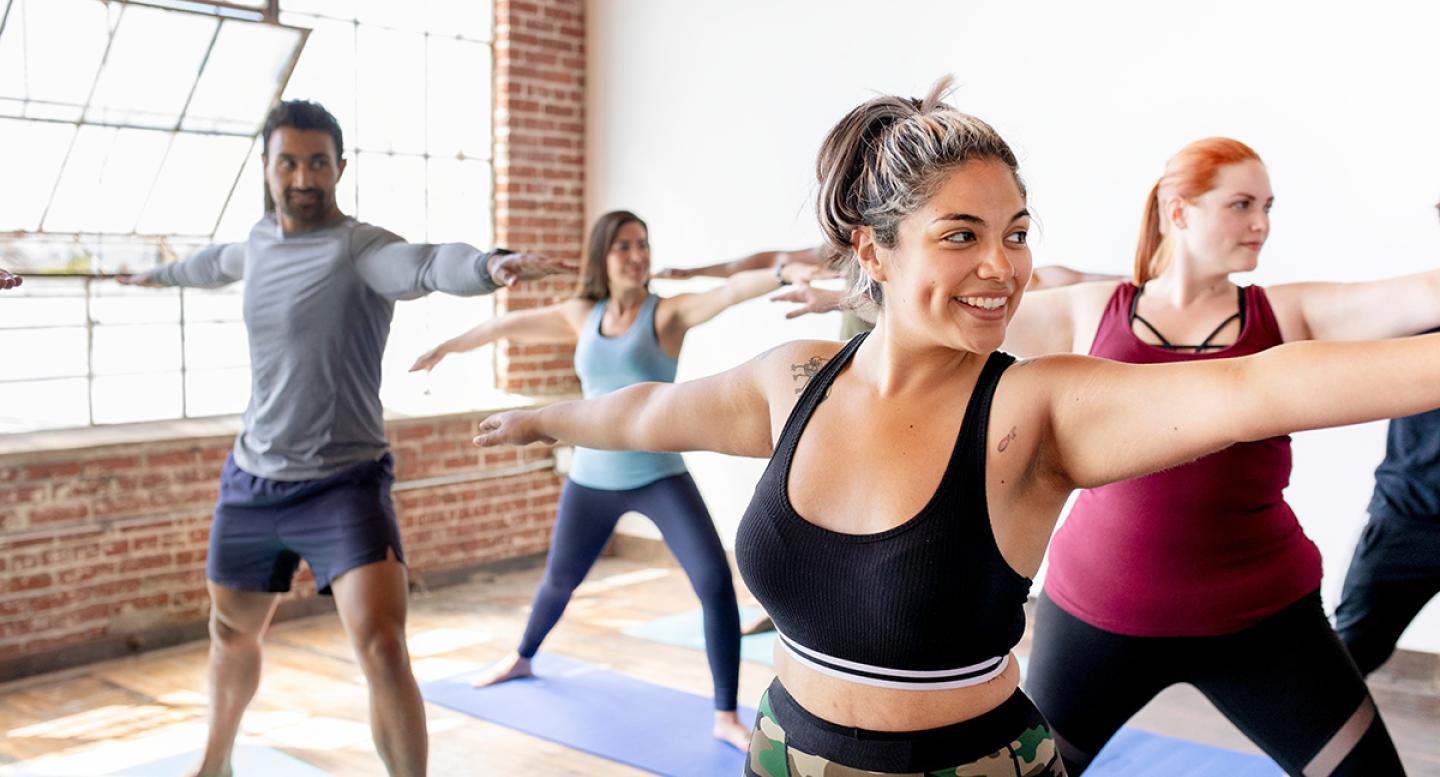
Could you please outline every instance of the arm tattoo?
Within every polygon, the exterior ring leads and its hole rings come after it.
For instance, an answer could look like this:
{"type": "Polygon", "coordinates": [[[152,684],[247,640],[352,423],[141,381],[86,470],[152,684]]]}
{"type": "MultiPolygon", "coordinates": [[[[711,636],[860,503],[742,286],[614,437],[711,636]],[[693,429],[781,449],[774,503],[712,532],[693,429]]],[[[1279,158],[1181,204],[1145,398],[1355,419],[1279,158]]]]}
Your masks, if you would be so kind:
{"type": "Polygon", "coordinates": [[[803,363],[791,365],[792,375],[792,380],[801,381],[801,385],[794,390],[796,394],[802,393],[808,384],[819,372],[829,360],[823,357],[815,356],[803,363]]]}
{"type": "Polygon", "coordinates": [[[1010,431],[999,443],[997,447],[997,451],[1002,453],[1006,451],[1011,443],[1018,437],[1018,427],[1013,427],[1010,431]]]}

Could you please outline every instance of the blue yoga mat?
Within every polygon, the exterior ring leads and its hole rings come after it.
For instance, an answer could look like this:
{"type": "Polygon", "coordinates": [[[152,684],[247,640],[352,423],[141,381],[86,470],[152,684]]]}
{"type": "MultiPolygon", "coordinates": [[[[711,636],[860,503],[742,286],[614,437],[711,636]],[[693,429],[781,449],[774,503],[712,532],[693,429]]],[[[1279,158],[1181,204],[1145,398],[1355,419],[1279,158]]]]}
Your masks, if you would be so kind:
{"type": "MultiPolygon", "coordinates": [[[[424,699],[454,710],[573,748],[658,774],[703,777],[734,777],[742,772],[745,754],[712,738],[713,700],[646,682],[619,673],[555,655],[541,654],[534,661],[536,677],[510,681],[479,690],[469,685],[477,671],[421,685],[424,699]]],[[[747,724],[755,718],[755,711],[741,708],[740,719],[747,724]]]]}
{"type": "MultiPolygon", "coordinates": [[[[701,611],[695,610],[653,620],[624,630],[626,635],[672,645],[704,651],[703,621],[701,611]]],[[[773,667],[773,650],[776,637],[774,630],[741,637],[741,659],[773,667]]],[[[760,616],[763,612],[760,608],[741,607],[742,622],[747,622],[760,616]]]]}
{"type": "Polygon", "coordinates": [[[1084,773],[1089,777],[1283,777],[1283,772],[1274,762],[1263,756],[1247,754],[1126,727],[1116,734],[1084,773]]]}

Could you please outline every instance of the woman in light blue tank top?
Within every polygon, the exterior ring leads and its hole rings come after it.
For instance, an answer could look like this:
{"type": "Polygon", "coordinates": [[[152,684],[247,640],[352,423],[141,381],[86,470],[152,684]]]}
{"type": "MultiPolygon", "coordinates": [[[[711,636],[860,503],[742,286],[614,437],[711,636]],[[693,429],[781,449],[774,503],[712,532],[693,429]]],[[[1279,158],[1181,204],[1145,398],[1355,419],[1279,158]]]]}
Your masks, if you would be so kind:
{"type": "MultiPolygon", "coordinates": [[[[652,519],[685,571],[702,603],[707,655],[715,685],[715,736],[744,750],[750,731],[736,716],[740,643],[739,616],[729,564],[705,505],[679,454],[607,451],[577,448],[561,497],[546,568],[519,649],[475,683],[483,685],[531,675],[531,660],[607,543],[621,515],[634,510],[652,519]]],[[[631,212],[617,210],[599,217],[589,238],[579,296],[558,304],[500,315],[422,354],[411,370],[430,369],[448,354],[471,350],[501,338],[523,343],[575,345],[575,367],[587,399],[642,382],[674,382],[680,347],[688,329],[711,319],[730,306],[775,290],[785,280],[802,280],[816,269],[804,264],[736,273],[714,291],[663,298],[649,292],[650,256],[647,225],[631,212]]]]}

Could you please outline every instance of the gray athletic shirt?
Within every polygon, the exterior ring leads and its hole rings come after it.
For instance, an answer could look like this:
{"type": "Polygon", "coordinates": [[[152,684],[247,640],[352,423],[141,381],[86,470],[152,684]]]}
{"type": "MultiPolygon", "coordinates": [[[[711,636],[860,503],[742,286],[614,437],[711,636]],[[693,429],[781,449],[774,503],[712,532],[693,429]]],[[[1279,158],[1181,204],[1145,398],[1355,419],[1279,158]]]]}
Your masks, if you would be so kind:
{"type": "Polygon", "coordinates": [[[486,270],[489,254],[465,244],[411,244],[384,229],[346,217],[329,226],[299,234],[283,235],[273,213],[256,223],[245,242],[210,246],[186,260],[150,271],[148,278],[162,285],[211,288],[244,279],[243,308],[251,359],[251,396],[233,452],[236,465],[250,474],[276,480],[293,481],[325,477],[360,462],[377,460],[387,450],[380,397],[381,363],[396,300],[418,298],[434,290],[465,296],[488,293],[498,288],[486,270]]]}

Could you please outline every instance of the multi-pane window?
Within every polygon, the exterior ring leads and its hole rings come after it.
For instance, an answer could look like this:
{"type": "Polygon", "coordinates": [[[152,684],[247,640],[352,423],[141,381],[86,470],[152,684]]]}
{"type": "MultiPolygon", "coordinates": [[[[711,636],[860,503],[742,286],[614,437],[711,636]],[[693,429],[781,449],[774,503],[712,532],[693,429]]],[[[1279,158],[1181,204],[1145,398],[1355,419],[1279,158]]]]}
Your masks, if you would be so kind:
{"type": "MultiPolygon", "coordinates": [[[[248,398],[248,348],[240,316],[240,283],[216,291],[122,288],[105,274],[144,269],[185,256],[207,243],[241,241],[264,211],[259,126],[276,97],[314,99],[335,113],[345,133],[348,168],[337,193],[341,210],[418,242],[464,241],[486,248],[491,242],[490,3],[464,0],[395,3],[376,0],[232,0],[222,3],[73,0],[0,0],[0,170],[8,171],[0,195],[0,266],[26,273],[25,285],[0,297],[0,340],[11,357],[0,362],[0,432],[239,412],[248,398]]],[[[434,342],[492,314],[489,301],[435,297],[398,305],[382,390],[387,405],[410,413],[457,409],[493,385],[493,365],[482,359],[459,360],[439,379],[405,374],[414,356],[434,342]]]]}

